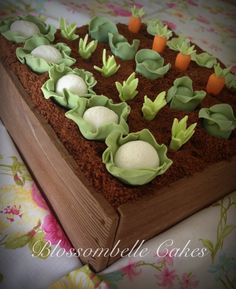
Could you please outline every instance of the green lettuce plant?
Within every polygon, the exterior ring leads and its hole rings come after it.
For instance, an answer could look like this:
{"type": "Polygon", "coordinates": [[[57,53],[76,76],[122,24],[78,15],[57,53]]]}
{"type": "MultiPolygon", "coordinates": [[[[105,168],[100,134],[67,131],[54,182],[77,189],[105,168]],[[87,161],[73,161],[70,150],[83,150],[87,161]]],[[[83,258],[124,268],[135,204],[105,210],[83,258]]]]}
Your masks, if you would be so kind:
{"type": "Polygon", "coordinates": [[[84,38],[85,39],[80,38],[79,43],[79,49],[78,51],[80,56],[84,59],[89,59],[96,49],[97,47],[98,42],[97,40],[93,40],[88,43],[88,34],[86,34],[84,38]]]}
{"type": "Polygon", "coordinates": [[[19,33],[10,31],[10,27],[13,22],[17,20],[22,20],[31,22],[37,25],[38,28],[40,32],[40,33],[36,35],[44,37],[49,40],[47,41],[53,42],[56,29],[55,27],[51,25],[47,25],[42,19],[43,18],[29,15],[27,16],[10,17],[0,21],[0,32],[7,40],[12,41],[18,43],[23,43],[28,39],[30,38],[19,33]]]}
{"type": "Polygon", "coordinates": [[[167,45],[170,49],[175,51],[179,51],[179,47],[181,47],[185,41],[185,43],[190,43],[190,40],[181,36],[177,37],[175,37],[168,41],[167,40],[167,45]]]}
{"type": "MultiPolygon", "coordinates": [[[[32,71],[39,73],[43,73],[49,70],[50,66],[54,63],[48,63],[45,59],[33,56],[31,53],[33,49],[41,45],[49,45],[50,43],[46,38],[42,37],[36,35],[32,37],[25,42],[23,47],[18,47],[16,50],[16,55],[20,62],[29,66],[30,67],[32,71]]],[[[62,43],[58,43],[53,45],[56,49],[58,49],[62,57],[60,61],[56,64],[65,64],[66,66],[70,66],[76,62],[75,58],[70,57],[71,50],[66,44],[62,43]]]]}
{"type": "Polygon", "coordinates": [[[158,94],[154,101],[150,100],[145,94],[144,101],[142,108],[143,115],[146,120],[153,120],[157,114],[167,103],[165,97],[167,92],[163,91],[162,92],[158,94]]]}
{"type": "Polygon", "coordinates": [[[236,119],[234,115],[232,107],[228,104],[222,103],[223,104],[218,104],[214,105],[209,108],[202,108],[199,112],[199,118],[202,118],[202,122],[203,126],[210,135],[215,136],[221,138],[228,139],[230,136],[232,132],[236,127],[236,119]]]}
{"type": "Polygon", "coordinates": [[[231,73],[228,73],[225,78],[225,84],[228,89],[231,89],[236,90],[236,75],[231,73]]]}
{"type": "Polygon", "coordinates": [[[107,147],[103,154],[102,158],[107,170],[114,176],[123,182],[130,185],[142,185],[147,183],[151,181],[156,177],[165,173],[172,164],[172,160],[167,157],[167,147],[163,144],[159,145],[156,141],[154,137],[148,129],[144,129],[138,132],[131,133],[124,137],[121,132],[117,131],[113,131],[105,140],[107,147]],[[142,169],[129,169],[117,167],[114,161],[115,155],[120,146],[128,142],[137,140],[141,140],[146,142],[153,146],[157,153],[159,157],[160,163],[159,167],[150,169],[146,168],[142,169]]]}
{"type": "Polygon", "coordinates": [[[60,20],[60,26],[61,34],[64,38],[69,40],[71,41],[76,40],[79,36],[75,34],[76,29],[78,24],[74,23],[69,24],[66,20],[66,19],[62,17],[60,20]]]}
{"type": "Polygon", "coordinates": [[[118,33],[113,33],[115,34],[109,33],[108,32],[109,38],[109,43],[112,53],[123,60],[130,60],[134,58],[139,46],[141,40],[135,39],[133,41],[131,45],[124,36],[118,33]]]}
{"type": "Polygon", "coordinates": [[[139,82],[138,78],[135,78],[135,72],[133,72],[128,78],[125,82],[124,80],[122,85],[120,82],[115,82],[116,87],[119,93],[119,96],[122,101],[125,101],[133,99],[138,93],[137,89],[138,83],[139,82]]]}
{"type": "Polygon", "coordinates": [[[125,102],[114,104],[112,100],[102,95],[95,95],[88,99],[84,98],[78,98],[77,106],[67,112],[66,112],[65,116],[70,119],[74,121],[78,126],[82,135],[87,139],[92,140],[103,140],[113,131],[118,131],[123,135],[128,134],[129,130],[128,125],[126,121],[130,112],[130,108],[125,102]],[[104,125],[98,128],[94,128],[90,123],[83,119],[83,116],[86,110],[90,108],[96,106],[103,106],[108,108],[112,110],[117,114],[119,119],[118,123],[112,123],[104,125]]]}
{"type": "Polygon", "coordinates": [[[106,53],[106,49],[103,49],[103,53],[102,58],[103,65],[102,68],[98,67],[99,66],[94,66],[94,69],[100,72],[105,77],[109,77],[116,73],[120,67],[120,65],[117,65],[116,61],[113,55],[112,56],[108,56],[108,58],[107,60],[106,53]]]}
{"type": "Polygon", "coordinates": [[[193,91],[192,84],[192,80],[187,76],[183,76],[185,77],[178,78],[174,81],[173,86],[168,90],[167,95],[167,100],[168,104],[170,101],[170,107],[173,109],[190,112],[191,111],[195,110],[195,109],[200,103],[204,98],[206,96],[206,92],[202,90],[200,91],[193,91]]]}
{"type": "Polygon", "coordinates": [[[205,52],[198,54],[197,53],[193,53],[191,56],[191,60],[192,60],[198,64],[199,66],[208,68],[212,68],[217,62],[216,58],[209,54],[205,52]]]}
{"type": "Polygon", "coordinates": [[[160,78],[164,76],[169,70],[171,66],[170,64],[166,64],[164,67],[164,60],[160,55],[160,54],[153,50],[149,49],[142,49],[137,52],[135,56],[136,68],[136,72],[140,73],[141,74],[145,77],[152,80],[160,78]]]}
{"type": "Polygon", "coordinates": [[[115,34],[113,33],[118,33],[118,30],[115,24],[105,17],[97,16],[92,19],[91,20],[89,24],[89,33],[91,37],[99,42],[103,42],[107,43],[108,41],[108,34],[109,32],[115,34]]]}
{"type": "Polygon", "coordinates": [[[180,122],[176,117],[174,120],[172,126],[172,135],[171,139],[170,146],[169,146],[171,150],[176,151],[181,147],[187,142],[188,142],[195,132],[195,130],[197,123],[194,123],[187,127],[188,116],[187,115],[180,120],[180,122]]]}
{"type": "Polygon", "coordinates": [[[72,69],[70,67],[66,66],[63,64],[60,65],[53,65],[49,70],[49,78],[43,85],[41,89],[45,98],[50,99],[51,98],[62,106],[66,107],[67,108],[72,108],[76,106],[78,101],[79,96],[80,97],[90,97],[96,93],[93,91],[93,87],[95,86],[97,82],[94,77],[92,73],[83,69],[76,68],[72,69]],[[84,81],[86,85],[88,90],[87,94],[80,96],[66,89],[64,89],[63,93],[64,94],[60,95],[56,92],[56,85],[58,80],[62,77],[69,74],[73,74],[78,76],[81,77],[84,81]]]}

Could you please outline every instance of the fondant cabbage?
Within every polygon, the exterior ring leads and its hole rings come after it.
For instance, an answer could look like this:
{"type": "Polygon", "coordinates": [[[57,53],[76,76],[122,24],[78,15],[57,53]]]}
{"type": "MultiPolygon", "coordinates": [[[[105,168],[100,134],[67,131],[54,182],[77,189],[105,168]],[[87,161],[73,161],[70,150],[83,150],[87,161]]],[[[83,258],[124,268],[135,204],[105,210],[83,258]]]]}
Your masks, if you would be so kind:
{"type": "Polygon", "coordinates": [[[177,110],[186,111],[193,111],[199,104],[204,98],[206,96],[206,92],[202,90],[200,91],[193,91],[192,84],[192,80],[187,76],[183,76],[185,77],[178,78],[175,80],[173,86],[168,90],[167,97],[167,102],[170,102],[170,107],[177,110]]]}
{"type": "Polygon", "coordinates": [[[198,54],[195,53],[191,55],[191,59],[199,65],[199,66],[208,68],[212,68],[217,62],[216,58],[209,54],[205,52],[198,54]]]}
{"type": "Polygon", "coordinates": [[[126,121],[128,116],[130,112],[130,108],[125,102],[114,104],[112,100],[102,95],[95,95],[88,99],[84,98],[79,98],[78,101],[77,106],[66,113],[65,116],[70,119],[74,121],[78,126],[82,135],[87,139],[92,140],[103,140],[113,131],[118,131],[122,134],[128,134],[129,129],[128,125],[126,121]],[[114,111],[118,115],[119,119],[118,124],[112,123],[105,125],[96,129],[89,123],[83,119],[83,115],[88,108],[94,107],[95,106],[104,106],[114,111]]]}
{"type": "MultiPolygon", "coordinates": [[[[16,55],[20,62],[24,64],[26,64],[35,72],[39,73],[43,73],[49,70],[50,66],[54,63],[49,63],[44,59],[37,57],[33,56],[31,53],[32,50],[37,47],[41,45],[49,45],[50,43],[46,38],[38,36],[34,36],[27,40],[26,41],[23,47],[18,47],[16,50],[16,55]]],[[[70,57],[71,50],[66,44],[62,43],[58,43],[54,45],[53,46],[59,50],[62,56],[62,59],[56,64],[60,64],[62,63],[66,65],[66,66],[70,66],[76,62],[75,58],[70,57]]]]}
{"type": "Polygon", "coordinates": [[[113,33],[115,34],[109,33],[108,32],[109,38],[109,43],[112,53],[123,60],[130,60],[134,58],[139,46],[141,40],[135,39],[133,41],[131,45],[124,36],[118,33],[113,33]]]}
{"type": "Polygon", "coordinates": [[[48,25],[42,21],[39,17],[28,15],[30,16],[20,16],[12,18],[8,18],[0,21],[0,32],[4,37],[10,41],[12,41],[18,43],[22,43],[26,41],[29,37],[24,36],[21,34],[14,32],[10,31],[10,27],[13,22],[17,20],[23,20],[31,22],[35,24],[36,24],[39,29],[40,33],[39,36],[42,36],[46,38],[51,42],[55,41],[54,40],[54,35],[56,31],[55,27],[51,25],[48,25]]]}
{"type": "Polygon", "coordinates": [[[152,80],[163,77],[168,71],[172,65],[168,64],[167,63],[164,67],[164,60],[160,55],[160,54],[153,50],[149,49],[142,49],[137,52],[135,57],[136,65],[136,72],[137,72],[141,74],[145,77],[152,80]]]}
{"type": "Polygon", "coordinates": [[[93,87],[95,86],[97,82],[94,77],[92,73],[84,70],[85,69],[80,69],[76,68],[72,69],[68,67],[63,64],[59,65],[53,65],[49,70],[49,78],[43,85],[41,89],[43,93],[45,98],[47,99],[51,98],[61,105],[68,108],[72,108],[76,106],[79,97],[89,97],[94,94],[93,87]],[[86,86],[87,84],[88,93],[82,96],[78,96],[78,95],[66,89],[64,89],[63,95],[60,95],[56,93],[56,85],[58,80],[62,77],[68,74],[74,74],[81,77],[85,82],[86,86]]]}
{"type": "Polygon", "coordinates": [[[112,132],[106,139],[107,148],[104,152],[102,157],[107,169],[112,175],[116,177],[123,182],[127,184],[134,185],[142,185],[147,183],[151,181],[159,175],[164,174],[171,165],[172,161],[166,156],[167,148],[164,144],[160,145],[157,143],[154,137],[148,129],[144,129],[135,133],[131,133],[124,137],[121,132],[117,131],[112,132]],[[144,169],[130,169],[120,168],[115,165],[114,161],[114,157],[117,151],[120,146],[126,143],[135,140],[142,140],[147,142],[155,148],[158,154],[160,160],[160,164],[158,168],[144,169]]]}
{"type": "Polygon", "coordinates": [[[222,103],[224,104],[218,104],[214,105],[209,108],[202,108],[199,112],[199,118],[202,118],[203,120],[202,122],[203,126],[210,135],[215,136],[221,138],[228,139],[230,136],[232,132],[236,127],[236,119],[234,115],[232,107],[228,104],[222,103]]]}
{"type": "Polygon", "coordinates": [[[99,42],[108,42],[108,34],[109,32],[115,34],[113,33],[118,33],[118,30],[115,24],[111,21],[105,17],[97,16],[92,19],[91,20],[89,24],[89,33],[91,37],[99,42]]]}

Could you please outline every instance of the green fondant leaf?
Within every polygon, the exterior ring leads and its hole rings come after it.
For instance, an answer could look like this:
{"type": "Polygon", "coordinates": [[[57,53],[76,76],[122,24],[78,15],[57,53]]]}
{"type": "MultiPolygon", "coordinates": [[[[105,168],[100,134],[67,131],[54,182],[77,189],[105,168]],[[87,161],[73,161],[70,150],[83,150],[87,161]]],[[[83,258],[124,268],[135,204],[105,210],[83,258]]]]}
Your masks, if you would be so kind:
{"type": "Polygon", "coordinates": [[[157,95],[157,96],[155,100],[153,101],[150,99],[145,95],[144,100],[144,102],[142,108],[143,115],[146,120],[153,120],[157,114],[167,103],[165,98],[166,92],[164,91],[157,95]]]}
{"type": "Polygon", "coordinates": [[[199,104],[204,98],[206,96],[206,92],[204,91],[195,91],[194,93],[192,86],[192,80],[187,76],[183,76],[185,77],[178,78],[175,80],[173,86],[168,90],[167,95],[167,102],[170,102],[170,106],[171,108],[183,111],[193,111],[199,104]]]}
{"type": "MultiPolygon", "coordinates": [[[[54,63],[48,63],[45,59],[33,56],[31,53],[33,49],[41,45],[50,45],[50,43],[46,38],[42,37],[36,35],[26,41],[23,47],[18,47],[16,50],[16,55],[19,60],[21,63],[26,64],[35,72],[39,73],[43,73],[49,70],[50,66],[54,63]]],[[[65,64],[66,66],[70,66],[76,62],[75,58],[70,57],[71,50],[66,44],[62,43],[58,43],[54,45],[53,46],[57,49],[58,49],[61,54],[62,57],[57,64],[65,64]]]]}
{"type": "Polygon", "coordinates": [[[102,95],[95,95],[88,99],[84,98],[79,98],[76,107],[66,113],[65,116],[70,119],[74,121],[78,126],[82,134],[86,139],[93,140],[103,140],[113,131],[119,131],[123,134],[128,134],[129,128],[126,121],[128,116],[130,112],[130,108],[125,102],[116,104],[113,103],[112,100],[102,95]],[[112,110],[117,114],[119,119],[118,124],[112,123],[102,126],[97,129],[95,128],[89,123],[83,119],[83,115],[87,109],[96,106],[103,106],[108,108],[112,110]]]}
{"type": "Polygon", "coordinates": [[[167,148],[164,144],[160,145],[157,143],[154,137],[148,129],[142,129],[144,130],[135,133],[131,133],[124,137],[121,132],[117,131],[112,132],[106,139],[107,148],[104,152],[102,158],[103,158],[103,162],[106,166],[107,170],[114,176],[121,180],[121,181],[130,185],[141,185],[145,184],[149,182],[159,175],[164,174],[169,167],[171,166],[172,162],[167,156],[167,148]],[[126,143],[135,140],[142,140],[147,142],[155,148],[158,154],[160,160],[160,164],[158,168],[148,169],[126,169],[117,167],[114,162],[114,157],[117,151],[120,146],[126,143]]]}
{"type": "Polygon", "coordinates": [[[199,66],[208,68],[212,68],[217,62],[216,58],[209,54],[205,52],[202,53],[198,54],[195,54],[197,53],[191,55],[191,59],[199,65],[199,66]]]}
{"type": "Polygon", "coordinates": [[[169,70],[171,66],[170,64],[166,64],[164,67],[164,60],[160,55],[159,53],[150,49],[142,49],[137,52],[135,57],[136,67],[136,72],[137,72],[141,74],[145,77],[152,80],[160,78],[164,76],[169,70]]]}
{"type": "Polygon", "coordinates": [[[10,41],[12,41],[18,43],[24,43],[27,39],[31,38],[22,35],[16,32],[14,32],[10,31],[10,27],[13,22],[17,20],[23,20],[31,22],[35,24],[36,24],[39,29],[40,33],[37,35],[40,36],[44,37],[47,39],[51,42],[53,42],[56,29],[53,25],[48,25],[41,20],[41,18],[34,16],[29,15],[27,16],[10,17],[8,18],[0,21],[0,32],[4,37],[10,41]]]}
{"type": "Polygon", "coordinates": [[[236,119],[234,115],[232,107],[228,104],[222,103],[224,104],[217,104],[208,108],[202,108],[199,112],[199,118],[203,118],[203,126],[210,135],[222,138],[228,139],[230,136],[232,132],[236,127],[236,119]]]}
{"type": "Polygon", "coordinates": [[[108,34],[109,32],[115,34],[113,33],[118,33],[118,30],[115,24],[105,17],[97,16],[92,19],[91,20],[89,24],[89,33],[91,37],[99,42],[108,42],[108,34]]]}
{"type": "Polygon", "coordinates": [[[130,60],[134,58],[139,46],[140,42],[140,40],[136,39],[133,40],[132,44],[129,44],[129,43],[125,37],[118,33],[113,33],[115,34],[109,33],[108,32],[109,38],[109,43],[112,53],[123,60],[130,60]]]}
{"type": "Polygon", "coordinates": [[[93,87],[95,86],[97,82],[94,77],[92,73],[79,68],[72,69],[68,67],[63,64],[59,65],[53,65],[49,70],[49,78],[43,85],[41,89],[46,99],[52,98],[53,99],[58,103],[63,106],[71,109],[72,108],[76,106],[77,106],[77,102],[79,97],[90,97],[96,93],[93,91],[93,87]],[[64,89],[63,95],[59,95],[56,91],[56,85],[58,80],[62,77],[68,74],[73,74],[78,76],[82,78],[87,86],[88,92],[87,94],[79,95],[76,94],[66,89],[64,89]]]}
{"type": "Polygon", "coordinates": [[[138,78],[135,78],[135,73],[132,73],[125,82],[124,80],[122,84],[118,82],[115,82],[116,87],[119,93],[119,96],[122,101],[125,101],[133,99],[138,93],[137,89],[138,83],[139,82],[138,78]]]}

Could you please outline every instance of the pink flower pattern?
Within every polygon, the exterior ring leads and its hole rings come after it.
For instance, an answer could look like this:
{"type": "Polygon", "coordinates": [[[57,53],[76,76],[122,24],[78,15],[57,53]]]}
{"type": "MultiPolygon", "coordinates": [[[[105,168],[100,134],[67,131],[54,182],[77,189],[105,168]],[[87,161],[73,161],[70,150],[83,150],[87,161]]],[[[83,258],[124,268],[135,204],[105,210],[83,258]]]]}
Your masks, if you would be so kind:
{"type": "Polygon", "coordinates": [[[182,276],[181,282],[181,286],[180,289],[192,289],[197,288],[197,287],[199,283],[192,274],[183,273],[182,276]]]}
{"type": "Polygon", "coordinates": [[[159,282],[158,281],[158,285],[165,288],[169,288],[173,287],[174,283],[174,282],[176,279],[177,275],[175,270],[171,270],[168,268],[164,268],[160,273],[156,275],[157,278],[159,282]]]}
{"type": "Polygon", "coordinates": [[[129,264],[121,269],[122,273],[127,276],[130,281],[132,281],[134,277],[135,277],[141,274],[142,270],[141,269],[137,269],[136,263],[129,262],[129,264]]]}
{"type": "Polygon", "coordinates": [[[66,249],[64,250],[69,251],[72,247],[65,234],[62,230],[55,217],[51,214],[50,214],[46,216],[45,217],[43,221],[42,228],[45,234],[45,238],[46,240],[51,242],[52,246],[53,245],[59,244],[57,243],[60,242],[60,247],[66,249]]]}

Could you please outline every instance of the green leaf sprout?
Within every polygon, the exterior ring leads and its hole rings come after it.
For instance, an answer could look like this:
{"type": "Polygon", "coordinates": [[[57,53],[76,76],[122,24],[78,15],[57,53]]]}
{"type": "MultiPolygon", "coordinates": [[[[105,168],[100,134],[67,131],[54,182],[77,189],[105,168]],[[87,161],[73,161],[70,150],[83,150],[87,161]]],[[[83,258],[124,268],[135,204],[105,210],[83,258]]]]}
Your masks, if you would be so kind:
{"type": "Polygon", "coordinates": [[[70,23],[72,24],[66,23],[68,22],[64,19],[66,18],[61,18],[60,20],[60,24],[61,34],[64,38],[70,40],[74,40],[78,38],[79,36],[75,34],[75,31],[77,27],[77,24],[75,23],[70,23]]]}
{"type": "Polygon", "coordinates": [[[120,65],[117,65],[117,64],[113,55],[112,56],[108,56],[108,58],[107,60],[106,53],[106,49],[103,49],[103,53],[102,58],[103,65],[102,68],[98,67],[99,66],[94,66],[94,69],[100,72],[105,77],[109,77],[116,73],[120,67],[120,65]]]}
{"type": "Polygon", "coordinates": [[[231,67],[225,68],[226,69],[221,68],[220,64],[218,62],[215,66],[214,64],[214,72],[217,77],[221,77],[225,78],[230,71],[231,69],[231,67]]]}
{"type": "Polygon", "coordinates": [[[86,34],[84,38],[85,39],[80,38],[79,43],[79,49],[78,51],[80,55],[83,59],[89,59],[95,50],[96,50],[98,42],[97,40],[94,40],[88,43],[88,34],[86,34]]]}
{"type": "Polygon", "coordinates": [[[155,100],[153,101],[146,96],[145,94],[144,101],[142,108],[143,115],[146,120],[153,120],[157,114],[167,103],[166,98],[165,100],[166,93],[167,92],[163,91],[162,92],[158,94],[155,100]]]}
{"type": "Polygon", "coordinates": [[[135,72],[133,72],[128,78],[125,82],[124,80],[122,85],[120,82],[115,82],[116,87],[119,93],[119,96],[122,101],[125,101],[133,99],[138,93],[138,92],[136,89],[138,85],[139,80],[137,79],[139,78],[135,78],[135,72]]]}
{"type": "Polygon", "coordinates": [[[176,117],[174,120],[172,126],[172,136],[170,145],[170,149],[176,151],[192,137],[195,132],[195,128],[197,124],[198,123],[191,124],[187,129],[187,123],[188,117],[187,115],[179,121],[176,117]]]}
{"type": "Polygon", "coordinates": [[[135,17],[142,18],[144,16],[145,12],[144,13],[144,8],[138,8],[134,5],[131,9],[132,16],[135,17]]]}

